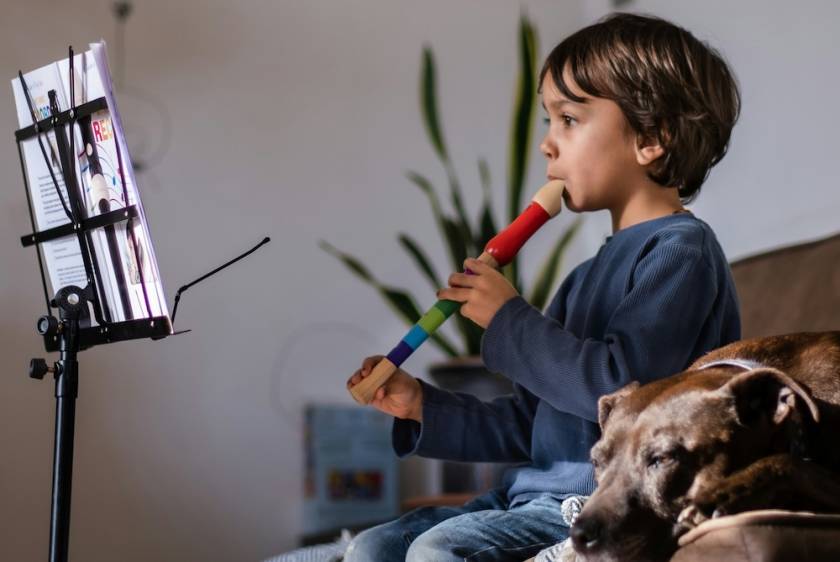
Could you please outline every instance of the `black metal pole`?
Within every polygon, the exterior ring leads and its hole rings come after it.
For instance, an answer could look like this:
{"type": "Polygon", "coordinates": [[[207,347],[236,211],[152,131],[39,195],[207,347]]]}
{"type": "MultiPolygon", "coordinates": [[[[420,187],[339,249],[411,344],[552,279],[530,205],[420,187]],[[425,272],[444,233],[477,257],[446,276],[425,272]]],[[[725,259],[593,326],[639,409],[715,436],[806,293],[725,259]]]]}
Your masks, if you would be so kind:
{"type": "Polygon", "coordinates": [[[68,561],[74,444],[75,410],[78,393],[78,370],[77,353],[79,349],[78,331],[79,327],[80,306],[86,306],[81,290],[74,287],[79,292],[69,291],[55,299],[61,310],[61,337],[60,358],[55,367],[55,377],[56,414],[50,536],[50,562],[64,562],[68,561]]]}

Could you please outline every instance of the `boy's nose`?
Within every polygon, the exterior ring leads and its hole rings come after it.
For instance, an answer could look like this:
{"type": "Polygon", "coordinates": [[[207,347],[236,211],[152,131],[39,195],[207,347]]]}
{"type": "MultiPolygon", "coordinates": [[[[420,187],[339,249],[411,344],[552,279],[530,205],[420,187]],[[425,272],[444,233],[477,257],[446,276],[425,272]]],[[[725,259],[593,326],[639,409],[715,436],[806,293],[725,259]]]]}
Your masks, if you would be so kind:
{"type": "Polygon", "coordinates": [[[555,159],[557,156],[557,149],[555,144],[550,139],[547,134],[542,140],[539,147],[541,152],[545,157],[546,159],[551,160],[555,159]]]}

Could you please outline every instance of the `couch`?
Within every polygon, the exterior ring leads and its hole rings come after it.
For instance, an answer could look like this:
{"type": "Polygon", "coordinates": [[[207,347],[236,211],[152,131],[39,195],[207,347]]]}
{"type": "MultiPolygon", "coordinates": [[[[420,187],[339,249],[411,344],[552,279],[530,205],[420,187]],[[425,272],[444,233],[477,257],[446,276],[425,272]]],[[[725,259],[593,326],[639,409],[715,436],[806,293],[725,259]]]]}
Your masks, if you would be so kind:
{"type": "MultiPolygon", "coordinates": [[[[740,300],[743,338],[748,338],[803,331],[824,331],[840,329],[840,233],[824,239],[771,251],[733,262],[732,269],[740,300]]],[[[821,515],[772,510],[749,512],[706,522],[682,538],[681,546],[670,562],[770,561],[840,561],[840,515],[821,515]]]]}

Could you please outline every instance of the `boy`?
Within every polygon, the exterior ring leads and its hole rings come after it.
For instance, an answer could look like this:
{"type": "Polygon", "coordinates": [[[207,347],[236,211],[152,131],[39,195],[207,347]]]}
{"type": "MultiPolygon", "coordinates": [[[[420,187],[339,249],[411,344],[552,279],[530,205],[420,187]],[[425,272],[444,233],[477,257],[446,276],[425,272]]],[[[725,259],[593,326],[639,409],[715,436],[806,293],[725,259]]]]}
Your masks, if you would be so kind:
{"type": "MultiPolygon", "coordinates": [[[[696,196],[711,167],[723,157],[741,104],[735,78],[719,55],[684,30],[658,18],[617,13],[568,37],[549,55],[540,74],[541,94],[549,128],[539,148],[547,160],[547,176],[565,181],[565,204],[574,212],[609,210],[614,231],[594,257],[581,264],[565,279],[545,314],[531,307],[498,272],[474,259],[464,262],[476,275],[454,273],[437,297],[462,302],[461,314],[485,328],[481,355],[489,370],[504,374],[515,383],[515,395],[484,403],[473,397],[441,391],[399,370],[377,394],[372,405],[395,417],[393,440],[396,453],[464,461],[524,462],[506,475],[506,486],[483,495],[460,507],[422,508],[360,534],[349,546],[345,561],[481,561],[524,560],[569,535],[560,508],[566,498],[589,495],[596,486],[587,454],[598,437],[597,399],[636,379],[643,383],[681,371],[703,353],[740,338],[737,300],[727,261],[709,226],[682,207],[696,196]]],[[[370,357],[348,382],[351,387],[368,374],[381,357],[370,357]]]]}

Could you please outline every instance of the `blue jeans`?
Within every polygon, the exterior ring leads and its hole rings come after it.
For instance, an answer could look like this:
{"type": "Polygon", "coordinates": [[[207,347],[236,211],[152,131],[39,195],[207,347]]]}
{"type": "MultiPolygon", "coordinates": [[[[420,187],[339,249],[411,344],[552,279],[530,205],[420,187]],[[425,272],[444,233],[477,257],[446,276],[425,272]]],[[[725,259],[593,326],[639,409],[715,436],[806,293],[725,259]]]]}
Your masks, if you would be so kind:
{"type": "Polygon", "coordinates": [[[510,507],[503,489],[495,489],[459,507],[425,507],[413,510],[394,521],[377,526],[360,533],[349,545],[344,558],[344,562],[521,562],[535,555],[541,550],[567,538],[570,529],[564,525],[560,512],[561,500],[547,494],[539,496],[527,502],[510,507]]]}

